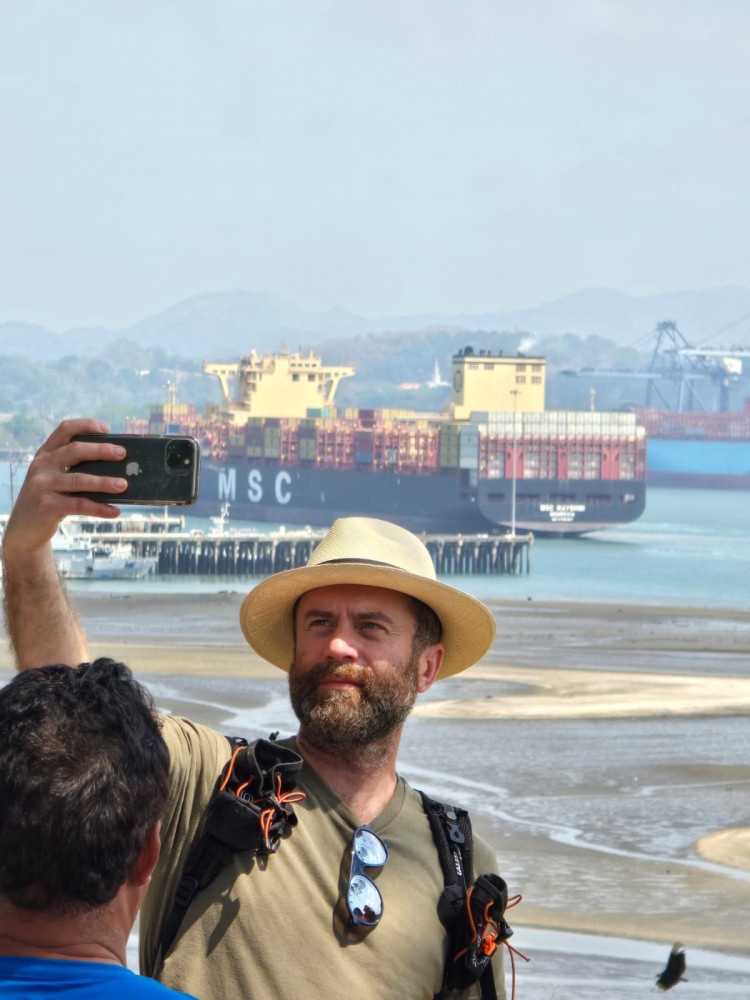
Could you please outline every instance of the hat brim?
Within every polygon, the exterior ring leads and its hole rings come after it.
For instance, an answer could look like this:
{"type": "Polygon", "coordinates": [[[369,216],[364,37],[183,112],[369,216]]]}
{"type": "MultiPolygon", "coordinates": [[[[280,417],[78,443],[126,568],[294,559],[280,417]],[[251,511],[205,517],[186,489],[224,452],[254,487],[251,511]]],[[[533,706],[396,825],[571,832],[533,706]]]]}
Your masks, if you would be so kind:
{"type": "Polygon", "coordinates": [[[455,588],[434,580],[387,565],[351,561],[326,563],[284,571],[269,577],[257,585],[244,599],[240,612],[241,627],[247,641],[258,654],[282,670],[289,671],[294,654],[294,610],[296,602],[304,593],[323,587],[345,584],[379,587],[396,591],[416,598],[431,607],[442,623],[444,654],[438,680],[461,672],[480,660],[492,645],[496,629],[494,616],[483,603],[455,588]]]}

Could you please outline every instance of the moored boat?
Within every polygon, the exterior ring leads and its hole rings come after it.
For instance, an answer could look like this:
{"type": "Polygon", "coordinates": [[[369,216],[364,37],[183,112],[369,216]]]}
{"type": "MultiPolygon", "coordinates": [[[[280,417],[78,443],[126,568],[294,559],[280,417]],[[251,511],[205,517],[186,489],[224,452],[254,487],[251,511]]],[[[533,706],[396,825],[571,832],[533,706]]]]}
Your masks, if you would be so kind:
{"type": "Polygon", "coordinates": [[[75,522],[63,521],[52,540],[52,549],[60,575],[65,579],[84,580],[100,580],[107,579],[138,580],[152,574],[156,571],[156,557],[136,555],[131,543],[115,538],[103,541],[94,533],[82,533],[75,522]]]}

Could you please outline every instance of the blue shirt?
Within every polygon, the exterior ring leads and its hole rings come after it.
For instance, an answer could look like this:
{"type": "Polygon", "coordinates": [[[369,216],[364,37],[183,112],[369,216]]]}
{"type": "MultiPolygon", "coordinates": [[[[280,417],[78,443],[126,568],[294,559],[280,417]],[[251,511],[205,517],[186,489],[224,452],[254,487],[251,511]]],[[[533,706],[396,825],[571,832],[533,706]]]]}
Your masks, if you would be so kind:
{"type": "Polygon", "coordinates": [[[0,956],[0,996],[5,1000],[35,1000],[39,998],[61,1000],[140,1000],[196,1000],[186,994],[176,992],[149,978],[143,977],[121,966],[106,963],[9,956],[0,956]]]}

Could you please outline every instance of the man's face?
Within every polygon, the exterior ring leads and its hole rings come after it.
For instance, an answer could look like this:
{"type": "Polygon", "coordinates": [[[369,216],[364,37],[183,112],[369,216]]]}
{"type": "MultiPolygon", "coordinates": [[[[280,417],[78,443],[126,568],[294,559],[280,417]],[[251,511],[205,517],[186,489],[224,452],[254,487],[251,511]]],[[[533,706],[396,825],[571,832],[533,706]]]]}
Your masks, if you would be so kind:
{"type": "Polygon", "coordinates": [[[415,654],[412,642],[416,624],[409,597],[397,592],[375,587],[340,585],[310,591],[299,600],[296,615],[296,652],[290,671],[290,694],[293,707],[301,723],[301,732],[309,742],[322,748],[363,746],[387,735],[401,725],[411,709],[418,691],[427,690],[433,679],[434,646],[415,654]]]}

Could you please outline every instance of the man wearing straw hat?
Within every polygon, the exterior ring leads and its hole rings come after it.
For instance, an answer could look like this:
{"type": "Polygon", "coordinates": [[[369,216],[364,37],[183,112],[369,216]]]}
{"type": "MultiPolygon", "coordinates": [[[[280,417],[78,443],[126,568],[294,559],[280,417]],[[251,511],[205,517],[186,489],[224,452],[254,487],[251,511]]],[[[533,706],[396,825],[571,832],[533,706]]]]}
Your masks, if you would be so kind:
{"type": "MultiPolygon", "coordinates": [[[[431,998],[441,993],[449,940],[436,911],[445,880],[421,796],[396,773],[396,758],[403,726],[417,696],[437,681],[466,669],[487,653],[495,635],[494,617],[481,602],[436,580],[430,553],[414,535],[390,523],[366,518],[345,518],[335,522],[304,568],[283,571],[259,583],[243,601],[239,620],[246,639],[261,656],[289,674],[290,698],[300,723],[297,736],[278,744],[304,760],[297,784],[296,826],[275,855],[262,858],[235,852],[210,885],[192,896],[171,945],[157,958],[162,926],[169,916],[183,874],[233,747],[222,734],[185,719],[164,718],[163,733],[170,751],[170,808],[162,828],[162,853],[141,917],[142,969],[174,988],[188,990],[204,1000],[247,997],[314,997],[431,998]]],[[[119,458],[107,444],[72,442],[73,435],[105,430],[96,420],[65,421],[49,438],[32,463],[3,540],[6,581],[6,617],[20,670],[48,661],[50,645],[72,663],[87,659],[86,641],[57,574],[49,541],[62,517],[74,513],[112,517],[118,510],[75,495],[84,490],[117,493],[117,481],[75,472],[79,460],[119,458]],[[40,607],[45,609],[47,628],[38,629],[40,607]]],[[[474,873],[493,872],[497,862],[489,846],[474,838],[474,873]]],[[[495,995],[505,997],[500,948],[492,961],[495,995]]]]}

